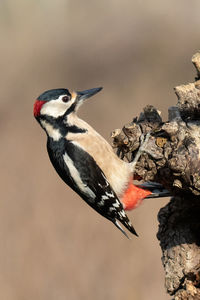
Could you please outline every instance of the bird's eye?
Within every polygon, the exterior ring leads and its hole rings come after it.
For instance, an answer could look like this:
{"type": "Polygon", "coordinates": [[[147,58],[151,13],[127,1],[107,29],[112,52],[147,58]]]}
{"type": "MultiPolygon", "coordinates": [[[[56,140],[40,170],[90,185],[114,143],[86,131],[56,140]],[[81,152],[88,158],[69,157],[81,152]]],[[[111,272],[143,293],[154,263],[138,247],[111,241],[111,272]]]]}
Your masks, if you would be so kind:
{"type": "Polygon", "coordinates": [[[67,102],[71,99],[71,96],[67,95],[63,97],[62,96],[62,101],[66,103],[67,102]]]}

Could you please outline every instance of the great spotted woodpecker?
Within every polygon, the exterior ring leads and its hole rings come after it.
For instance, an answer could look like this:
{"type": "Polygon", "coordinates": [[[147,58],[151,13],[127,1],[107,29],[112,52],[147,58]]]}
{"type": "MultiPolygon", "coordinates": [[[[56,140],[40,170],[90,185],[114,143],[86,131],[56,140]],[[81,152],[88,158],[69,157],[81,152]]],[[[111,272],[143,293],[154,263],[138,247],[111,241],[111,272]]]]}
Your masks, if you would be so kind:
{"type": "Polygon", "coordinates": [[[100,214],[112,222],[128,237],[118,222],[119,221],[133,234],[137,235],[124,210],[129,210],[134,208],[146,197],[150,196],[153,193],[149,190],[135,186],[132,182],[133,176],[133,168],[132,164],[122,161],[114,152],[108,142],[89,125],[77,116],[77,110],[85,100],[99,92],[103,88],[95,88],[89,90],[74,92],[70,93],[68,89],[55,89],[44,92],[36,100],[34,106],[34,116],[45,131],[47,135],[47,148],[50,159],[55,169],[64,182],[72,188],[76,192],[93,208],[100,214]]]}

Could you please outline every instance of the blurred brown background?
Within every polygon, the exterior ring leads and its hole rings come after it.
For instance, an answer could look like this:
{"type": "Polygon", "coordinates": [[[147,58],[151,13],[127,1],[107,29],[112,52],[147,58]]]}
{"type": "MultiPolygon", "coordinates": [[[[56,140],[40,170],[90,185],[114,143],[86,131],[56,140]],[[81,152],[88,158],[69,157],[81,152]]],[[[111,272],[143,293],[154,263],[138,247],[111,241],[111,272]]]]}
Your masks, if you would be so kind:
{"type": "Polygon", "coordinates": [[[0,248],[0,300],[74,300],[78,299],[143,300],[165,300],[170,298],[165,294],[163,269],[161,263],[161,252],[156,236],[158,228],[157,217],[158,211],[168,200],[147,200],[140,208],[128,214],[140,236],[127,240],[114,226],[91,209],[60,180],[50,163],[46,151],[46,136],[34,119],[32,113],[34,98],[47,89],[62,87],[78,90],[100,86],[104,86],[104,90],[89,101],[82,107],[80,115],[108,139],[112,130],[121,127],[139,113],[146,104],[153,104],[161,110],[166,119],[167,107],[177,102],[172,87],[193,80],[195,73],[190,61],[191,57],[200,47],[200,2],[183,0],[153,1],[104,0],[98,1],[65,0],[51,1],[0,0],[0,43],[1,89],[0,112],[1,155],[0,248]]]}

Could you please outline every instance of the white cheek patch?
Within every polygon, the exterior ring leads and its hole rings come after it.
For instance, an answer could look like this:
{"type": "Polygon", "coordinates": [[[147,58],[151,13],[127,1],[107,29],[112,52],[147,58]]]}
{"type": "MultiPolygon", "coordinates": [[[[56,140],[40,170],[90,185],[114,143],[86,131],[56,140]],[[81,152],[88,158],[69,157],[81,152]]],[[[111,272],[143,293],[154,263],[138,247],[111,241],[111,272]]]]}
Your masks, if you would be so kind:
{"type": "Polygon", "coordinates": [[[78,171],[74,165],[74,164],[70,157],[69,157],[66,152],[63,156],[63,158],[68,168],[71,175],[71,176],[78,187],[82,192],[88,196],[89,196],[89,201],[94,203],[95,199],[95,195],[93,191],[85,184],[84,185],[83,181],[82,181],[78,171]]]}
{"type": "Polygon", "coordinates": [[[64,96],[62,96],[58,98],[60,99],[54,100],[52,100],[45,103],[42,107],[40,113],[42,115],[46,115],[51,116],[55,118],[62,116],[69,108],[73,103],[74,101],[74,99],[72,99],[68,102],[66,103],[62,101],[62,97],[64,96]]]}

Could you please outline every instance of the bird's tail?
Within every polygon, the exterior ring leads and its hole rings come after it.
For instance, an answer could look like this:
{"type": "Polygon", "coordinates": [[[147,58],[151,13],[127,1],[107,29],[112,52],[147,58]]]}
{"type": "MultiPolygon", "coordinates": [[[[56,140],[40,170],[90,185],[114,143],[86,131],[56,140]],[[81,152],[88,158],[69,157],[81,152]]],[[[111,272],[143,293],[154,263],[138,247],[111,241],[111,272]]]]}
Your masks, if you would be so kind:
{"type": "Polygon", "coordinates": [[[129,238],[128,236],[121,226],[117,220],[118,219],[131,233],[137,236],[138,236],[138,235],[135,230],[131,222],[125,212],[123,208],[122,209],[122,210],[117,212],[116,218],[114,219],[112,219],[112,221],[119,230],[128,238],[129,238]]]}
{"type": "Polygon", "coordinates": [[[148,195],[144,198],[153,198],[168,197],[172,196],[171,193],[160,184],[155,182],[146,182],[140,185],[135,185],[138,187],[150,192],[152,193],[148,195]]]}
{"type": "MultiPolygon", "coordinates": [[[[126,232],[124,230],[116,219],[114,220],[113,221],[113,222],[118,229],[129,239],[130,239],[126,232]]],[[[131,223],[130,224],[130,220],[128,225],[127,223],[127,225],[123,223],[124,226],[133,234],[137,236],[138,236],[138,235],[135,230],[131,223]]]]}

